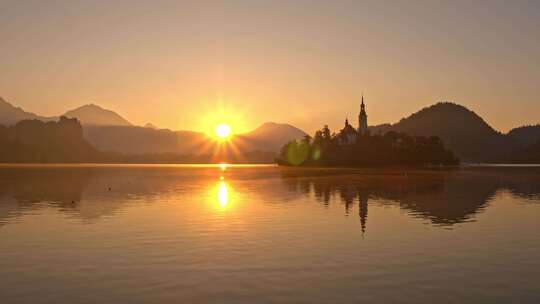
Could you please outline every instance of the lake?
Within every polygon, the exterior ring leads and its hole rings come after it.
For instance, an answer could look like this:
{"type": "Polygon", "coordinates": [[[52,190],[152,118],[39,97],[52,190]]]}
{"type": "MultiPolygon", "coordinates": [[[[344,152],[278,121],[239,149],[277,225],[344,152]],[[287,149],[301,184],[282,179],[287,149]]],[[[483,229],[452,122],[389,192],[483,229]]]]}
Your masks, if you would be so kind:
{"type": "Polygon", "coordinates": [[[540,167],[466,167],[450,170],[281,168],[273,166],[138,166],[76,165],[24,166],[0,166],[0,303],[397,303],[540,303],[540,167]]]}

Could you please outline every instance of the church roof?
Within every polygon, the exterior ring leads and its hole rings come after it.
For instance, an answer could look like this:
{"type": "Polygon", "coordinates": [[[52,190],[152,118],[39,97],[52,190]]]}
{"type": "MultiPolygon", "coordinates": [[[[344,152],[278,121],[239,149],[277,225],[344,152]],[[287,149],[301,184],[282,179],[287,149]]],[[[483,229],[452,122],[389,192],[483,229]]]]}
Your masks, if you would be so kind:
{"type": "Polygon", "coordinates": [[[356,134],[357,132],[354,127],[353,128],[350,124],[346,124],[344,128],[342,130],[341,128],[340,134],[356,134]]]}

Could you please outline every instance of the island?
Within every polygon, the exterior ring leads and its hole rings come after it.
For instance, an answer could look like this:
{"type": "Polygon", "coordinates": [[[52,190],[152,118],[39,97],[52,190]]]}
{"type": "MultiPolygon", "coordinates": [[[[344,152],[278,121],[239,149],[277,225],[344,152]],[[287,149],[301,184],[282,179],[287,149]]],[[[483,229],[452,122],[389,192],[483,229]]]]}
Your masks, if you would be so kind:
{"type": "Polygon", "coordinates": [[[451,150],[447,149],[441,139],[436,136],[415,136],[393,131],[372,135],[367,124],[367,116],[363,95],[360,108],[358,129],[355,129],[346,118],[344,127],[337,133],[332,133],[326,124],[321,130],[316,131],[313,137],[306,135],[303,139],[290,141],[283,146],[276,160],[276,164],[288,166],[348,166],[352,167],[367,166],[452,166],[459,165],[460,161],[451,150]]]}

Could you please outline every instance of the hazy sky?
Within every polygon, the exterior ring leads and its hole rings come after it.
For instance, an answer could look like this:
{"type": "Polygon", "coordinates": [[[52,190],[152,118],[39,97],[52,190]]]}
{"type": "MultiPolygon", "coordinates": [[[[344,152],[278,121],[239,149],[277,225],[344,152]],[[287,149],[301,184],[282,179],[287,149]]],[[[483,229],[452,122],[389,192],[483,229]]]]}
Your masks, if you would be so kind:
{"type": "Polygon", "coordinates": [[[135,124],[153,123],[161,127],[201,130],[221,108],[241,124],[237,128],[246,130],[266,121],[287,122],[311,132],[326,123],[333,128],[341,127],[346,116],[356,123],[361,91],[365,94],[370,124],[393,122],[437,101],[450,100],[465,105],[485,118],[494,128],[504,131],[518,125],[540,122],[540,1],[199,1],[49,1],[0,0],[0,96],[29,111],[44,115],[57,115],[80,105],[92,102],[116,111],[135,124]]]}

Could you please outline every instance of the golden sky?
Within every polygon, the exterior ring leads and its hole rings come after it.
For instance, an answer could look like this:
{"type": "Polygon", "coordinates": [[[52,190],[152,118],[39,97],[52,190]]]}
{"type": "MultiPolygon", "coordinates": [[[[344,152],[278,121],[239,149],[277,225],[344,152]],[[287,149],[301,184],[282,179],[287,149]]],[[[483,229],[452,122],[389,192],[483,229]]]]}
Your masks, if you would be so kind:
{"type": "Polygon", "coordinates": [[[203,130],[207,116],[223,111],[240,121],[237,132],[248,130],[266,121],[286,122],[311,132],[327,123],[333,128],[340,127],[346,115],[356,123],[361,91],[366,97],[369,125],[395,121],[440,100],[450,100],[464,105],[475,111],[496,129],[503,131],[523,124],[540,122],[540,102],[538,95],[540,66],[540,1],[206,1],[22,1],[0,0],[0,96],[29,111],[44,115],[57,115],[75,107],[91,102],[116,111],[135,124],[151,123],[165,128],[203,130]]]}

